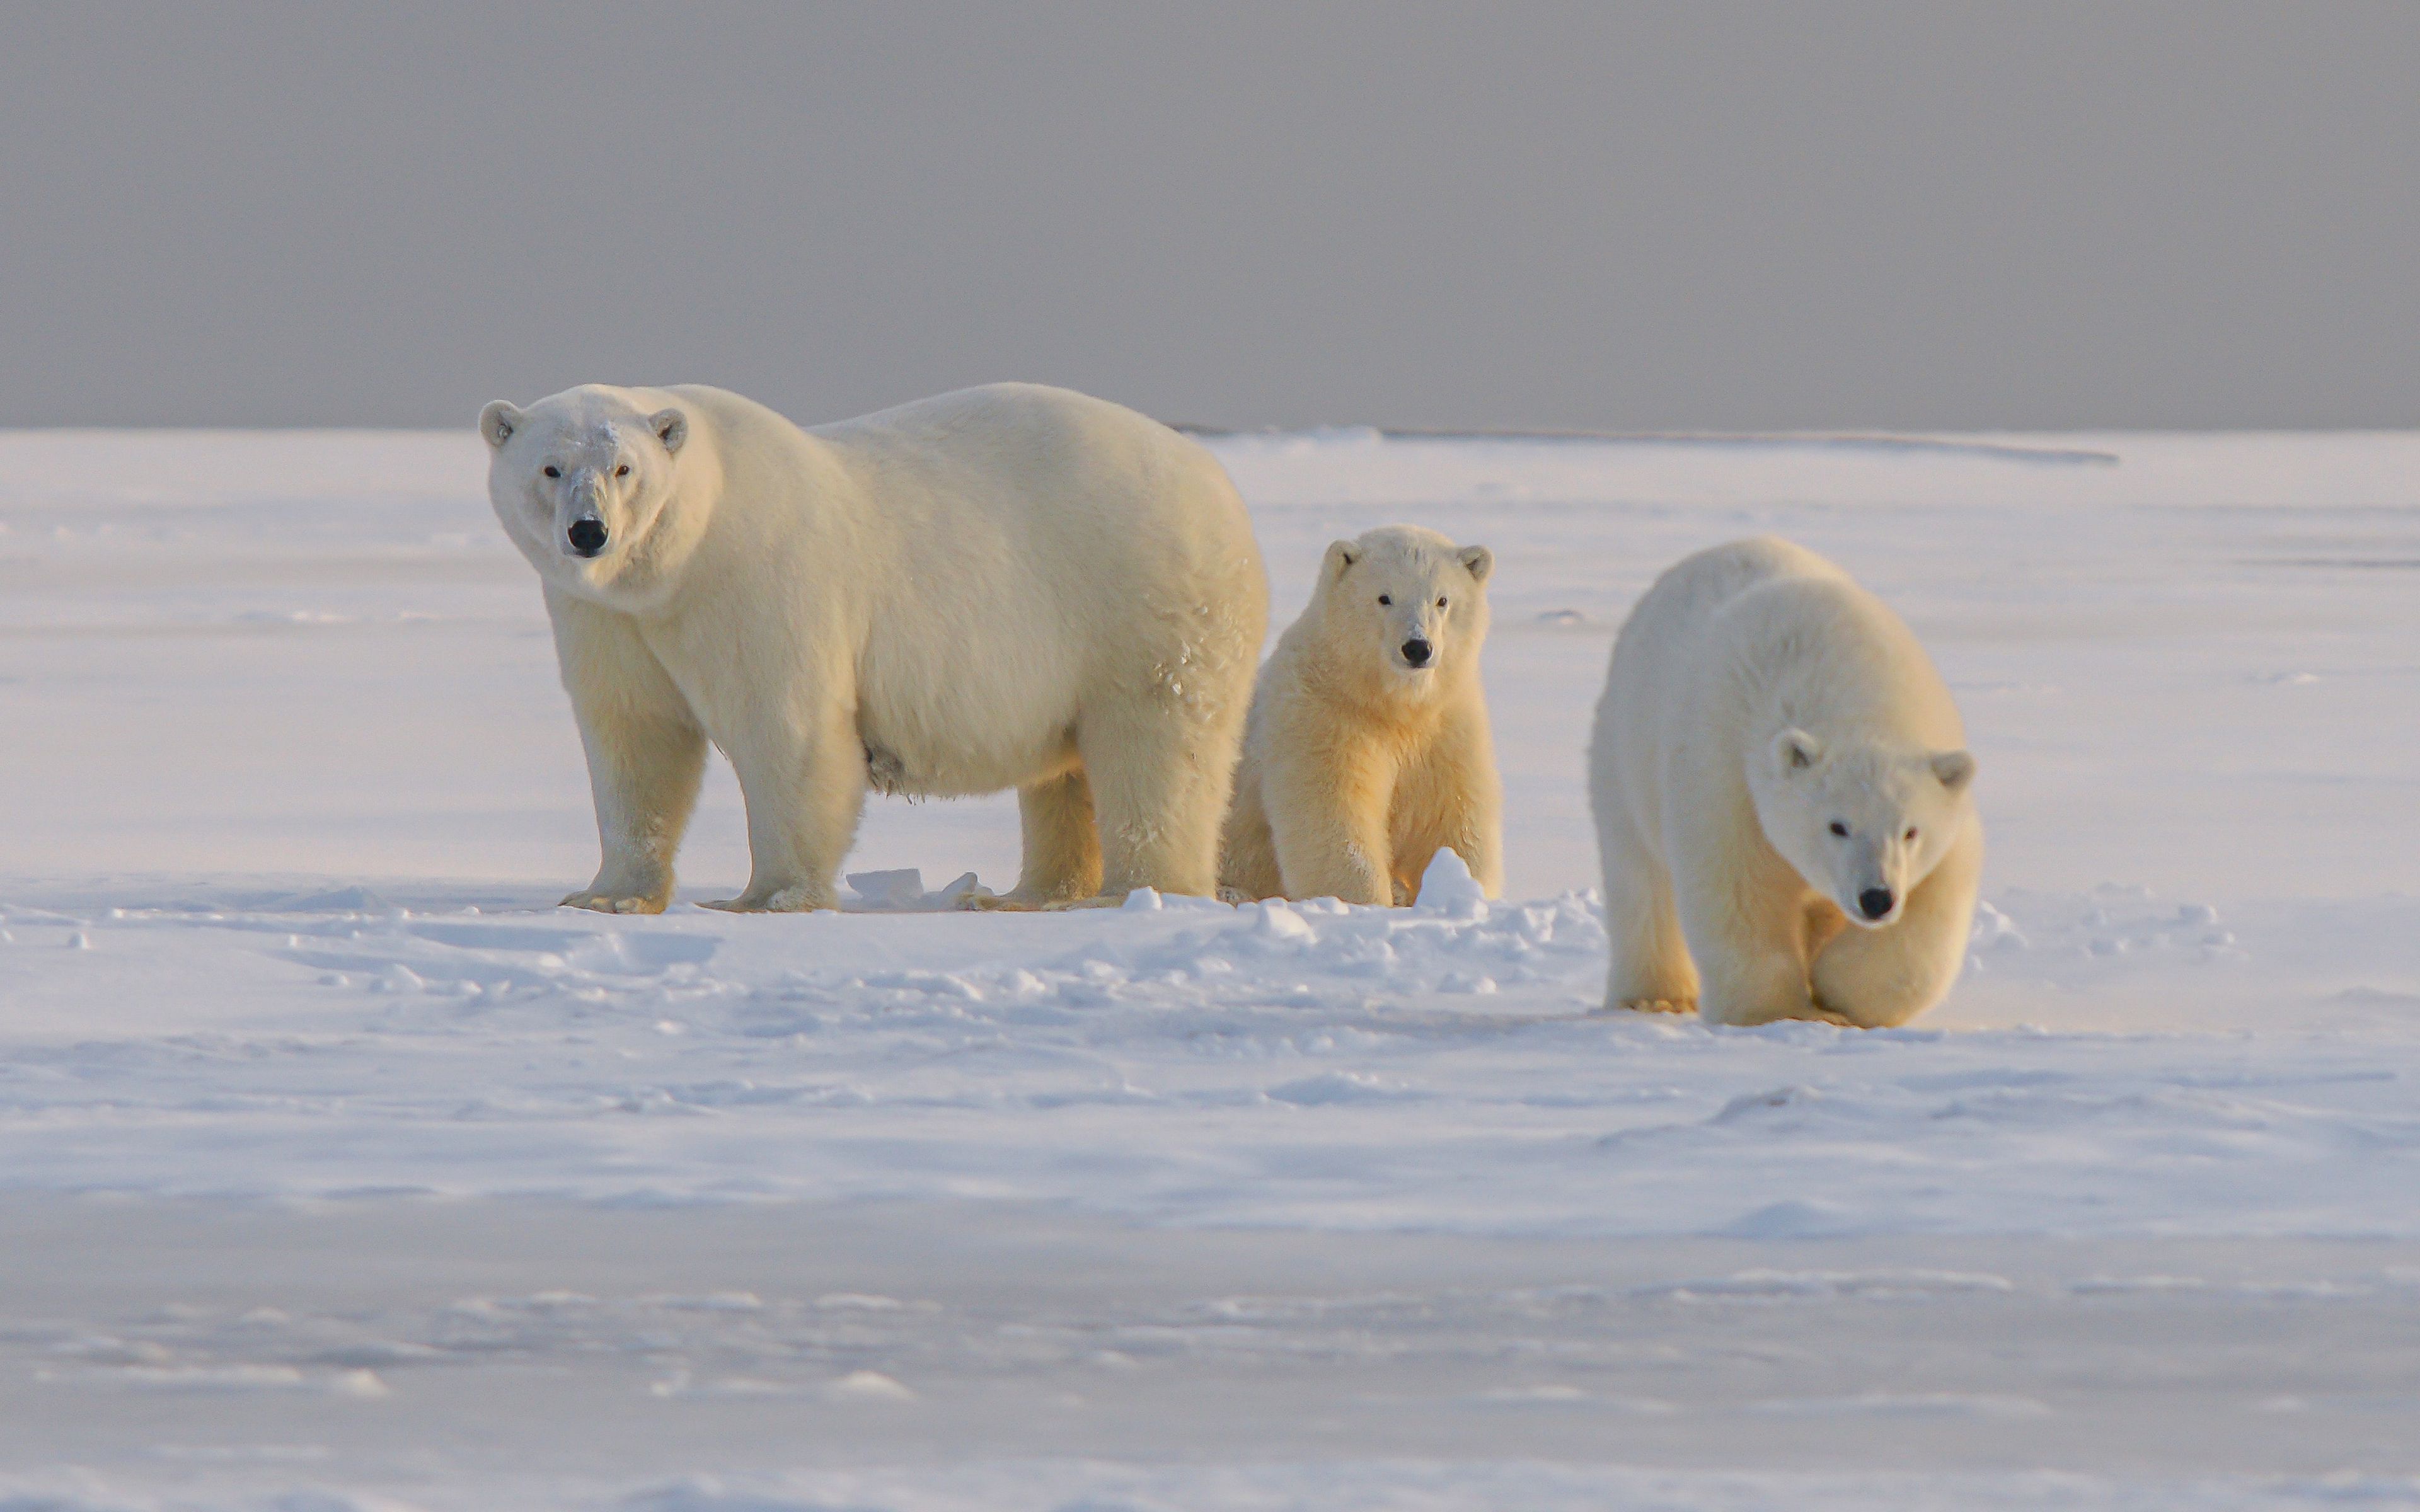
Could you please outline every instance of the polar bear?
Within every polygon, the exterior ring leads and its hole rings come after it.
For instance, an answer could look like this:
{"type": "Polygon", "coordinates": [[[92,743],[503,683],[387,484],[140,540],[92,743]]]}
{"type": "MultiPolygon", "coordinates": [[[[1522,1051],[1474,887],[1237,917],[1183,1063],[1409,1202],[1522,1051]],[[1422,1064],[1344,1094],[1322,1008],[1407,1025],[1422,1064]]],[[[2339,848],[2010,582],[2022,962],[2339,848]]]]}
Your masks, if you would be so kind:
{"type": "Polygon", "coordinates": [[[1823,557],[1770,536],[1717,547],[1688,557],[1663,574],[1632,611],[1616,642],[1590,749],[1590,795],[1604,865],[1606,922],[1611,951],[1607,1007],[1699,1011],[1707,1021],[1739,1026],[1807,1017],[1870,1027],[1900,1025],[1938,1001],[1962,964],[1982,858],[1982,830],[1971,797],[1975,765],[1952,699],[1919,642],[1891,610],[1823,557]]]}
{"type": "Polygon", "coordinates": [[[1434,531],[1397,525],[1328,546],[1311,603],[1282,637],[1257,682],[1221,850],[1221,894],[1238,898],[1333,896],[1350,903],[1404,904],[1414,901],[1428,862],[1442,846],[1455,849],[1490,898],[1501,894],[1501,795],[1479,666],[1490,614],[1484,587],[1494,561],[1486,547],[1460,547],[1434,531]]]}
{"type": "Polygon", "coordinates": [[[1207,895],[1266,609],[1265,579],[1243,502],[1204,448],[1129,409],[1065,391],[1016,383],[971,389],[808,431],[745,397],[709,387],[578,387],[522,409],[500,400],[482,411],[495,512],[539,578],[587,759],[603,854],[598,875],[566,905],[646,914],[665,907],[709,740],[731,760],[744,797],[752,872],[727,910],[784,911],[834,906],[834,874],[852,841],[866,790],[944,796],[1018,789],[1024,864],[1010,907],[1117,899],[1134,887],[1207,895]]]}

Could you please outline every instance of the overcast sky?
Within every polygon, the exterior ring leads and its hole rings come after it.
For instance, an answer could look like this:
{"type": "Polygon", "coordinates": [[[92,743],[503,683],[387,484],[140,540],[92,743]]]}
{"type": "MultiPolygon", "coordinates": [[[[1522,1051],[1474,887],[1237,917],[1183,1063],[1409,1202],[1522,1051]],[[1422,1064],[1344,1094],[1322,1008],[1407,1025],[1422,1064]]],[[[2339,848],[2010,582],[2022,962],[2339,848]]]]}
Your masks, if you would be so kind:
{"type": "Polygon", "coordinates": [[[995,378],[1056,381],[1198,423],[1641,428],[2402,426],[2420,419],[2420,4],[2012,3],[1031,5],[44,5],[0,2],[0,424],[463,424],[492,396],[525,401],[578,381],[715,381],[815,421],[995,378]]]}

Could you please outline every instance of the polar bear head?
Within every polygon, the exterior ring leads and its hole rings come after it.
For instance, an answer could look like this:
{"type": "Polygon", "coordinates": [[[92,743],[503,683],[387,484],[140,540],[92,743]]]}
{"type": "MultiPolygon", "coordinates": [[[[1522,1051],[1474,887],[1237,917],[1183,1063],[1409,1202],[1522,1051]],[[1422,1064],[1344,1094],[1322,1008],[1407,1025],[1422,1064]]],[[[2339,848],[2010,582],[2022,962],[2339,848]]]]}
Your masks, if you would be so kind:
{"type": "Polygon", "coordinates": [[[1370,531],[1353,541],[1336,541],[1326,550],[1317,594],[1320,623],[1326,646],[1374,675],[1378,686],[1405,700],[1423,701],[1475,670],[1490,619],[1484,586],[1494,563],[1487,547],[1459,547],[1439,532],[1417,527],[1398,526],[1370,531]]]}
{"type": "Polygon", "coordinates": [[[663,590],[703,527],[701,498],[687,510],[675,510],[691,425],[682,408],[648,402],[670,395],[592,385],[566,391],[522,409],[500,400],[483,409],[478,426],[491,449],[489,486],[492,504],[507,533],[548,583],[571,594],[626,607],[663,590]]]}
{"type": "Polygon", "coordinates": [[[1853,740],[1824,741],[1799,728],[1783,730],[1750,760],[1749,786],[1759,822],[1771,844],[1812,887],[1837,904],[1851,922],[1869,928],[1882,928],[1899,919],[1914,888],[1932,872],[1964,827],[1970,814],[1976,761],[1966,750],[1930,751],[1853,740]]]}

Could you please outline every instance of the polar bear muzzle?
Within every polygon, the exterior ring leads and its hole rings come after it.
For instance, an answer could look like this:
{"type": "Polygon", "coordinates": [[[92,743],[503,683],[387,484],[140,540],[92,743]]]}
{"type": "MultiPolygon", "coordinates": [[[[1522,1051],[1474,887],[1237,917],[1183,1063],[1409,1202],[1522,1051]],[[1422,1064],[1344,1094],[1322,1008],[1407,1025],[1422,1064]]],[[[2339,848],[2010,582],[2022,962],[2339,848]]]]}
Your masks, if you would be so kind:
{"type": "Polygon", "coordinates": [[[603,550],[608,541],[608,530],[600,519],[593,517],[582,517],[572,522],[566,534],[572,552],[583,558],[594,558],[603,550]]]}

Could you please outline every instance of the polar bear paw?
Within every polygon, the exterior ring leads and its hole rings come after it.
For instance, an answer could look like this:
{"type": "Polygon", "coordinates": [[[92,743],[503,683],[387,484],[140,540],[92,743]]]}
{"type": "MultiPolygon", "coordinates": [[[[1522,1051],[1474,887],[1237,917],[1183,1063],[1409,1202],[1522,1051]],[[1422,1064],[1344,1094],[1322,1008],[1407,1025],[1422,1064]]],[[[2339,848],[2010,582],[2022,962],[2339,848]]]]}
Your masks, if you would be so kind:
{"type": "Polygon", "coordinates": [[[833,909],[837,905],[828,897],[820,896],[803,884],[767,890],[752,888],[736,898],[702,902],[701,906],[732,913],[785,913],[833,909]]]}
{"type": "Polygon", "coordinates": [[[656,915],[664,911],[669,899],[660,895],[641,895],[592,889],[576,891],[562,898],[557,905],[604,913],[629,915],[656,915]]]}
{"type": "Polygon", "coordinates": [[[1617,1005],[1620,1009],[1636,1011],[1678,1014],[1694,1013],[1698,1008],[1697,1002],[1692,998],[1637,997],[1623,999],[1617,1005]]]}
{"type": "Polygon", "coordinates": [[[1048,900],[1032,894],[1016,891],[1004,894],[970,891],[955,899],[954,905],[960,911],[1007,912],[1038,911],[1047,906],[1048,900]]]}
{"type": "Polygon", "coordinates": [[[969,894],[957,899],[957,906],[964,910],[1011,912],[1058,911],[1121,906],[1125,894],[1106,894],[1071,897],[1040,894],[1018,889],[1003,895],[969,894]]]}

